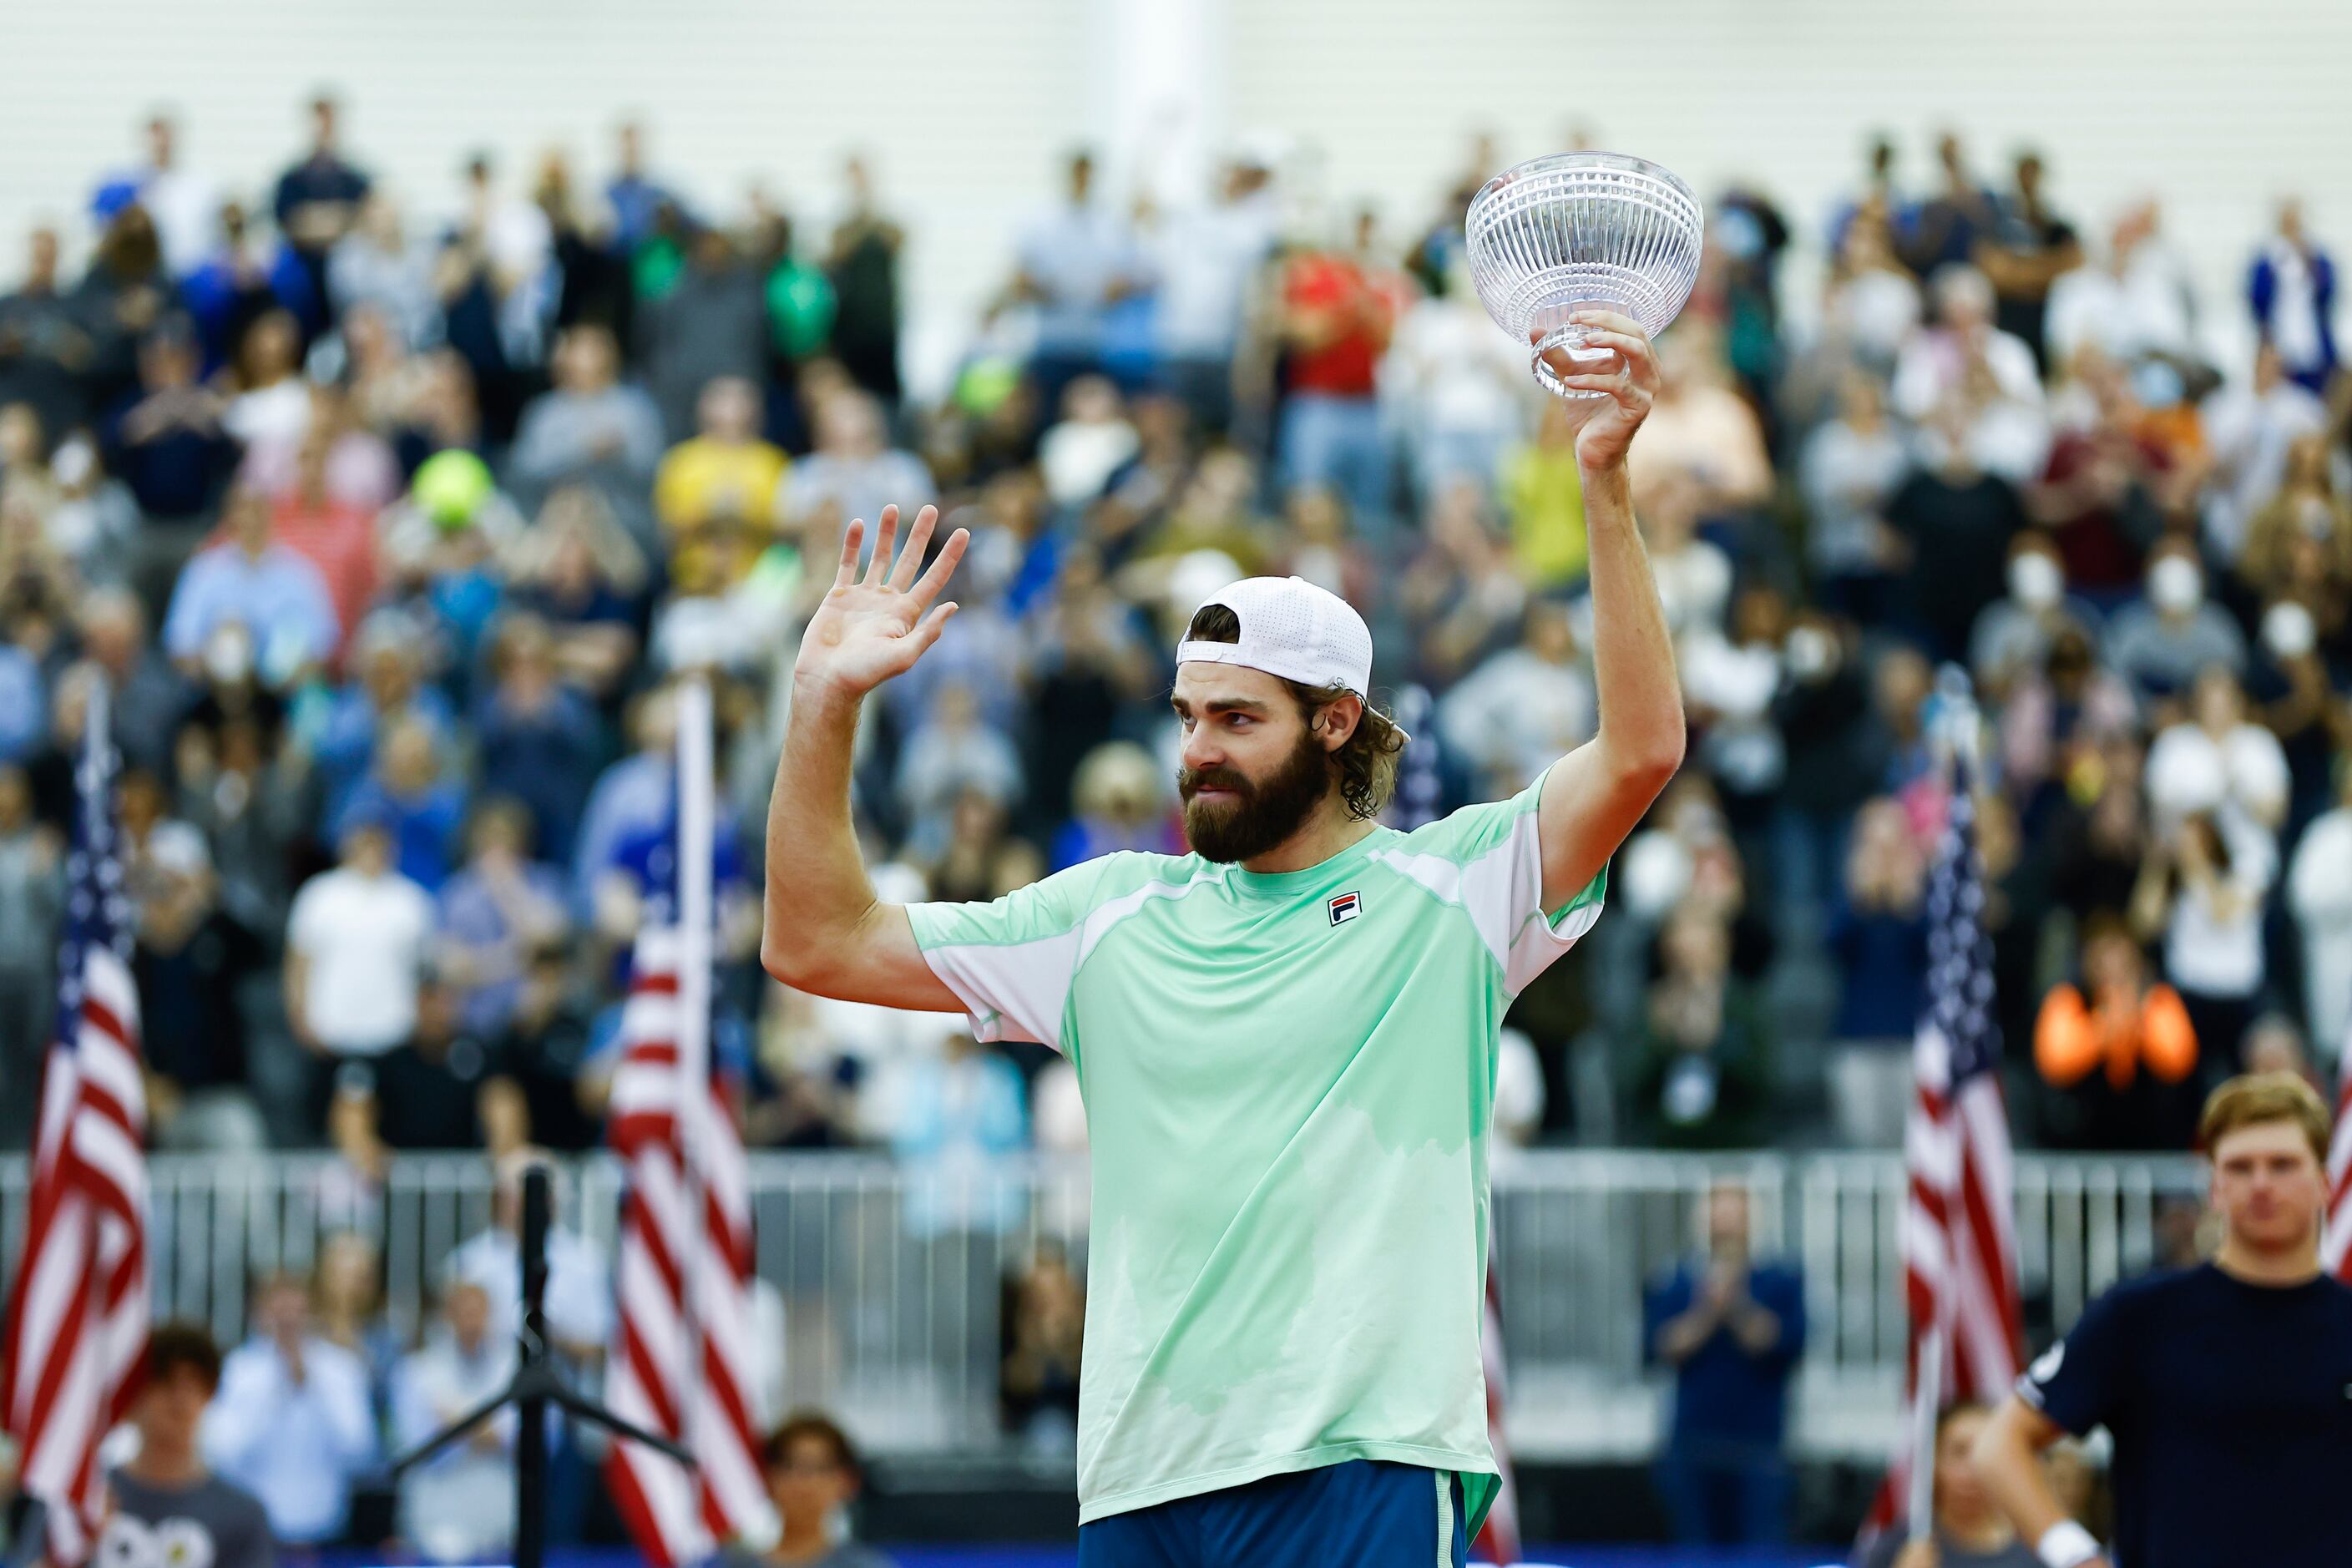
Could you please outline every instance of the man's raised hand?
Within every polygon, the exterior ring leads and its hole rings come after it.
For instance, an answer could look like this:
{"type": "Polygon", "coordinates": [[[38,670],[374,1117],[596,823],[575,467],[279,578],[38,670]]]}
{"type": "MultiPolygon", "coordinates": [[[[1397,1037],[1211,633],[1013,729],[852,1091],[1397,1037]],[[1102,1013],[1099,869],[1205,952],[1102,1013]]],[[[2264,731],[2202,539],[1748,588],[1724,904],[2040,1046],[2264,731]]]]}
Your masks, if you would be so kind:
{"type": "Polygon", "coordinates": [[[1649,338],[1638,322],[1617,311],[1588,310],[1573,312],[1570,320],[1584,328],[1584,347],[1611,351],[1611,360],[1585,371],[1561,349],[1550,350],[1545,357],[1560,385],[1574,391],[1603,394],[1602,397],[1570,399],[1569,416],[1576,429],[1579,466],[1591,471],[1622,464],[1634,433],[1646,417],[1661,384],[1661,373],[1649,338]]]}
{"type": "Polygon", "coordinates": [[[882,510],[870,563],[860,575],[859,565],[865,524],[854,520],[845,530],[836,577],[809,623],[794,667],[795,684],[828,689],[836,695],[857,698],[908,668],[933,644],[957,606],[953,601],[932,605],[969,544],[968,532],[959,528],[950,536],[928,571],[916,577],[939,514],[934,507],[922,508],[894,561],[898,510],[894,504],[882,510]]]}

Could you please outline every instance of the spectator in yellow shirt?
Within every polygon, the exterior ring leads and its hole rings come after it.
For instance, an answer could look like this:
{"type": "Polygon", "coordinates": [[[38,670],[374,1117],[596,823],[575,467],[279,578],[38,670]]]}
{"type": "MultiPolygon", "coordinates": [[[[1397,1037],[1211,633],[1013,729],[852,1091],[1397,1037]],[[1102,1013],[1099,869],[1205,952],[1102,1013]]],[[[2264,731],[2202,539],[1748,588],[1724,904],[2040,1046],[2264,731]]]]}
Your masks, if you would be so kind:
{"type": "Polygon", "coordinates": [[[692,577],[696,563],[683,559],[701,551],[723,532],[732,538],[747,533],[749,548],[733,552],[748,567],[771,540],[777,496],[790,462],[783,451],[761,437],[761,397],[758,388],[746,378],[727,376],[712,379],[698,399],[698,435],[672,447],[660,463],[654,491],[656,512],[682,572],[692,577]]]}

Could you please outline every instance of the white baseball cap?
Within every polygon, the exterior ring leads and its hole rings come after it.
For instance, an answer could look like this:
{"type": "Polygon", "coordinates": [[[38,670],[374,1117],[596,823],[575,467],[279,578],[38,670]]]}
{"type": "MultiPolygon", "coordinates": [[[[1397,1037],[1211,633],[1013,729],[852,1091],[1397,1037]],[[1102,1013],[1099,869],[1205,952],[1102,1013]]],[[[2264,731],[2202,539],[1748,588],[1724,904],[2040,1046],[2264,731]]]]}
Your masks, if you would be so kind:
{"type": "Polygon", "coordinates": [[[1212,662],[1253,668],[1312,688],[1341,686],[1369,702],[1373,643],[1368,626],[1352,605],[1326,589],[1295,575],[1282,578],[1261,576],[1237,580],[1204,599],[1193,614],[1214,604],[1232,610],[1239,622],[1239,641],[1181,640],[1177,650],[1178,662],[1212,662]]]}

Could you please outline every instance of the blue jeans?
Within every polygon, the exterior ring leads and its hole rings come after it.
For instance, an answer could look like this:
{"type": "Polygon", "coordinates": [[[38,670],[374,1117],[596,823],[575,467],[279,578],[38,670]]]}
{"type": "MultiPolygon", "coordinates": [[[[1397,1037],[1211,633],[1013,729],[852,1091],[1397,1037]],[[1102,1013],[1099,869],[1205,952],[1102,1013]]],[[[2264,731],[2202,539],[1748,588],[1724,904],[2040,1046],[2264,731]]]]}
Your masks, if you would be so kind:
{"type": "Polygon", "coordinates": [[[1654,1477],[1668,1511],[1677,1542],[1685,1545],[1770,1545],[1786,1542],[1790,1483],[1787,1463],[1776,1450],[1745,1446],[1675,1443],[1656,1462],[1654,1477]]]}
{"type": "Polygon", "coordinates": [[[1452,1473],[1407,1465],[1361,1459],[1262,1480],[1115,1515],[1080,1527],[1078,1568],[1238,1568],[1274,1563],[1285,1568],[1459,1568],[1467,1562],[1468,1541],[1459,1479],[1452,1473]]]}
{"type": "Polygon", "coordinates": [[[1285,491],[1307,486],[1331,489],[1346,500],[1356,532],[1371,538],[1384,535],[1391,515],[1391,463],[1375,400],[1304,392],[1292,395],[1284,405],[1279,439],[1279,472],[1285,491]]]}

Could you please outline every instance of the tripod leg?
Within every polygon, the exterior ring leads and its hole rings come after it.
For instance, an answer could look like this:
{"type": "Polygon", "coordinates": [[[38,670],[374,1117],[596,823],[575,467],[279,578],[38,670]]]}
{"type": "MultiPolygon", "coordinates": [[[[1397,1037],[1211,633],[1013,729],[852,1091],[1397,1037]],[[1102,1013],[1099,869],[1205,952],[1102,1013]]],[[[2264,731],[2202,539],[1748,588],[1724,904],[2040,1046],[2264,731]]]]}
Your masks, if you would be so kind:
{"type": "Polygon", "coordinates": [[[389,1469],[395,1479],[457,1440],[516,1397],[516,1389],[511,1386],[502,1390],[425,1440],[423,1444],[393,1460],[389,1469]]]}
{"type": "Polygon", "coordinates": [[[689,1450],[677,1443],[638,1427],[568,1389],[555,1390],[551,1396],[573,1417],[594,1425],[625,1438],[653,1447],[691,1468],[695,1462],[689,1450]]]}

